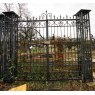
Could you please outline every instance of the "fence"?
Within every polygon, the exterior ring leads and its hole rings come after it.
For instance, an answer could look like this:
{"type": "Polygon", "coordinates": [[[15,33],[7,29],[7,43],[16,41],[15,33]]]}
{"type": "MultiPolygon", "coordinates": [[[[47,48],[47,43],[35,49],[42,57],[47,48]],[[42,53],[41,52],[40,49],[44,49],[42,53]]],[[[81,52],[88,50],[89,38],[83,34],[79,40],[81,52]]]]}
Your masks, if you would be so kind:
{"type": "Polygon", "coordinates": [[[13,12],[4,12],[4,15],[1,15],[0,20],[1,18],[0,27],[1,32],[0,36],[1,52],[0,56],[1,60],[1,78],[3,77],[5,82],[6,81],[11,81],[15,79],[16,76],[18,81],[19,80],[25,80],[32,81],[30,80],[37,81],[47,81],[76,80],[81,80],[85,81],[92,80],[92,50],[91,43],[92,45],[90,26],[90,19],[89,14],[90,10],[86,10],[82,9],[77,13],[73,16],[73,18],[66,16],[65,18],[61,16],[59,18],[54,16],[53,17],[51,13],[43,13],[38,19],[33,17],[32,19],[26,18],[28,19],[24,19],[18,18],[18,16],[13,12]]]}

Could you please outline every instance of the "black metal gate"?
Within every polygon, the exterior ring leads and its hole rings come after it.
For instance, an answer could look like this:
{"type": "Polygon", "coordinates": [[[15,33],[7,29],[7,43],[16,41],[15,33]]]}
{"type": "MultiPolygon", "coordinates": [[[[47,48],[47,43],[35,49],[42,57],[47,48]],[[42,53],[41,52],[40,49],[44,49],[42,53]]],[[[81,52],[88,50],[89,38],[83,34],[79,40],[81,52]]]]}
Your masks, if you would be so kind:
{"type": "MultiPolygon", "coordinates": [[[[73,16],[73,18],[66,16],[65,18],[61,16],[59,18],[54,16],[53,17],[51,13],[43,13],[38,19],[33,17],[32,19],[27,18],[26,20],[17,17],[13,20],[12,24],[14,21],[16,25],[14,25],[15,27],[18,23],[18,27],[14,28],[10,27],[9,29],[13,29],[12,33],[10,37],[9,39],[11,42],[11,44],[6,41],[6,44],[10,46],[9,49],[12,49],[9,54],[13,54],[10,58],[11,62],[10,63],[10,67],[11,67],[13,63],[14,68],[11,75],[9,76],[16,76],[18,80],[32,80],[37,81],[35,80],[42,81],[47,81],[66,80],[84,80],[82,81],[92,80],[92,56],[91,43],[90,22],[89,14],[90,10],[80,10],[78,13],[73,16]],[[13,33],[16,29],[16,32],[13,33]],[[18,55],[17,57],[17,53],[18,51],[18,55]],[[14,38],[14,40],[11,39],[14,38]],[[13,73],[17,72],[16,73],[16,74],[13,73]],[[12,36],[15,35],[14,37],[12,36]]],[[[2,76],[6,76],[8,70],[6,71],[5,68],[9,69],[9,66],[7,66],[8,62],[6,60],[5,63],[1,64],[1,72],[2,70],[2,66],[6,72],[6,73],[2,76]],[[6,64],[6,65],[3,64],[7,63],[6,64]]],[[[7,46],[3,43],[4,38],[2,38],[0,42],[4,44],[3,45],[3,46],[7,46]]],[[[3,51],[1,55],[3,56],[3,59],[8,57],[4,57],[3,54],[6,51],[3,51]]],[[[2,49],[6,48],[8,51],[8,49],[9,48],[3,47],[2,49]]],[[[9,33],[12,31],[10,30],[7,32],[9,33]]],[[[6,35],[5,33],[4,36],[6,35]]],[[[7,79],[6,77],[4,78],[7,79]]]]}

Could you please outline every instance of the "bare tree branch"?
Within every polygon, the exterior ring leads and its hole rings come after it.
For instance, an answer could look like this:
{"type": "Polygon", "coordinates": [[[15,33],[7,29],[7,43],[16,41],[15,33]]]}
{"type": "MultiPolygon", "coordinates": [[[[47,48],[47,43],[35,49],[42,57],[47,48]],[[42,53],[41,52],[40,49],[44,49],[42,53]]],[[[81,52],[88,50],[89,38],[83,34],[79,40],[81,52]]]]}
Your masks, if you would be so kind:
{"type": "Polygon", "coordinates": [[[12,9],[13,3],[4,3],[4,7],[6,11],[11,11],[12,9]]]}
{"type": "MultiPolygon", "coordinates": [[[[18,37],[19,41],[25,42],[23,41],[28,42],[26,44],[29,50],[31,48],[29,48],[31,44],[31,42],[34,38],[35,40],[35,35],[37,32],[40,36],[40,37],[44,39],[42,35],[40,34],[41,33],[36,30],[35,31],[33,27],[36,25],[32,24],[30,27],[28,23],[29,22],[19,22],[18,26],[19,26],[18,32],[19,30],[18,37]],[[24,26],[26,27],[23,27],[24,26]]],[[[27,7],[27,3],[19,3],[15,4],[11,3],[3,3],[2,5],[4,6],[0,6],[3,10],[4,11],[12,11],[16,12],[19,16],[21,18],[27,18],[28,21],[28,18],[32,17],[28,14],[30,14],[27,7]]]]}
{"type": "Polygon", "coordinates": [[[18,3],[18,13],[20,17],[26,17],[24,18],[30,17],[29,12],[27,6],[26,8],[27,3],[18,3]]]}

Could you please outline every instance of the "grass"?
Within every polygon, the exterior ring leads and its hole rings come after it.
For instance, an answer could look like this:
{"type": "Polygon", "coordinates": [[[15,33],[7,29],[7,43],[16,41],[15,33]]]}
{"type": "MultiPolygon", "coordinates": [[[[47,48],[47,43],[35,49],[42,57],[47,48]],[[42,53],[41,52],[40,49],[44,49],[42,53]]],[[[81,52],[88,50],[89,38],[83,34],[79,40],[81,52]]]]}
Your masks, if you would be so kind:
{"type": "MultiPolygon", "coordinates": [[[[29,51],[25,52],[21,52],[21,54],[24,54],[19,57],[19,62],[21,63],[18,63],[19,67],[19,70],[18,70],[20,74],[18,74],[23,76],[23,78],[33,80],[33,79],[36,80],[46,80],[47,78],[47,63],[46,52],[46,48],[41,48],[35,47],[37,48],[33,48],[31,51],[31,53],[32,57],[30,59],[29,55],[28,55],[24,53],[29,53],[29,51]],[[43,57],[39,58],[38,55],[40,56],[43,55],[43,57]]],[[[56,57],[55,59],[55,55],[57,56],[58,54],[53,52],[52,50],[54,50],[54,48],[50,49],[52,48],[49,48],[49,52],[52,56],[53,57],[49,58],[50,63],[49,64],[49,70],[48,70],[50,74],[49,77],[52,79],[59,79],[77,76],[77,75],[72,73],[68,74],[70,73],[67,74],[65,71],[64,73],[64,70],[67,71],[73,70],[74,71],[78,68],[76,67],[69,66],[65,67],[67,66],[62,66],[62,63],[63,65],[65,61],[65,63],[66,64],[71,64],[73,63],[73,59],[69,60],[71,59],[68,59],[68,57],[75,57],[76,53],[76,51],[74,50],[70,50],[66,49],[65,54],[63,53],[65,56],[65,60],[63,59],[59,59],[56,57]],[[61,64],[60,66],[56,66],[59,64],[61,64]],[[64,62],[59,61],[62,60],[64,61],[64,62]],[[57,59],[57,63],[56,61],[57,59]],[[61,72],[63,73],[60,73],[61,72]]],[[[62,52],[61,53],[62,55],[62,52]]]]}
{"type": "MultiPolygon", "coordinates": [[[[25,52],[21,51],[21,54],[24,54],[19,57],[19,62],[21,62],[17,64],[19,64],[19,70],[18,68],[19,73],[18,77],[19,79],[23,77],[23,79],[34,80],[47,80],[47,63],[46,52],[46,48],[42,48],[36,47],[32,49],[31,48],[31,53],[32,57],[30,59],[29,54],[30,56],[28,49],[27,52],[25,52]],[[40,58],[37,56],[40,56],[42,55],[44,56],[40,58]]],[[[58,59],[57,57],[58,53],[56,52],[54,52],[54,48],[52,47],[51,49],[49,46],[49,54],[53,55],[51,56],[53,57],[49,58],[50,63],[49,64],[49,69],[48,71],[50,75],[49,74],[49,78],[53,80],[53,79],[57,79],[58,81],[58,79],[74,77],[78,77],[78,73],[68,73],[68,71],[73,71],[77,70],[77,66],[69,66],[65,67],[67,66],[62,66],[62,63],[63,65],[65,61],[65,63],[66,64],[70,64],[74,63],[74,62],[73,58],[76,57],[76,52],[77,54],[76,50],[72,49],[72,50],[65,49],[67,50],[61,52],[62,55],[63,53],[65,60],[63,59],[58,59]],[[64,61],[64,62],[59,61],[62,60],[64,61]],[[60,64],[60,66],[56,66],[59,64],[60,64]],[[68,58],[70,57],[71,59],[68,58]],[[56,58],[55,56],[56,54],[56,58]],[[63,73],[60,73],[61,72],[63,73]]],[[[19,52],[20,54],[20,51],[19,52]]]]}
{"type": "MultiPolygon", "coordinates": [[[[20,66],[18,68],[18,73],[19,71],[18,78],[18,79],[31,80],[45,80],[43,81],[47,80],[47,65],[45,63],[47,62],[42,63],[44,64],[34,63],[35,64],[24,63],[20,63],[20,66]]],[[[49,66],[49,71],[48,69],[49,73],[49,76],[48,74],[49,79],[53,80],[57,79],[55,80],[58,80],[66,78],[74,78],[72,77],[77,78],[79,77],[78,72],[76,73],[74,72],[70,73],[67,71],[78,71],[78,70],[77,66],[69,66],[71,65],[67,66],[62,66],[62,63],[61,65],[55,64],[53,64],[49,66]]]]}

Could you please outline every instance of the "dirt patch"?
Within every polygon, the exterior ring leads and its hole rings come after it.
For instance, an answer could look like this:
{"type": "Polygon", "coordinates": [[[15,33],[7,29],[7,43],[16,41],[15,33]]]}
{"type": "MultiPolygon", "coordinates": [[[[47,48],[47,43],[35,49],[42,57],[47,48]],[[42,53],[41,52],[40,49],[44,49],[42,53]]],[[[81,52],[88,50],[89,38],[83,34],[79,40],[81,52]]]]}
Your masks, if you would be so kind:
{"type": "Polygon", "coordinates": [[[12,88],[15,87],[22,85],[27,82],[17,82],[17,81],[13,83],[8,83],[0,82],[0,91],[7,91],[12,88]]]}

